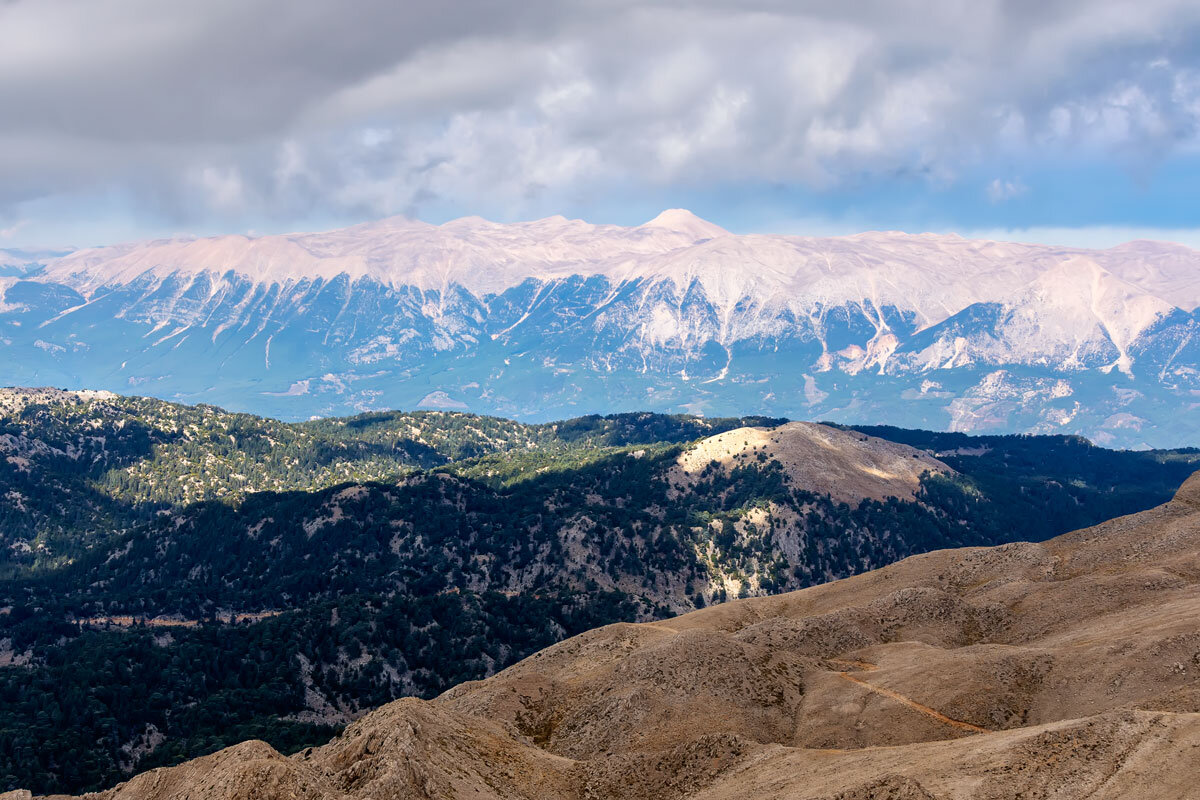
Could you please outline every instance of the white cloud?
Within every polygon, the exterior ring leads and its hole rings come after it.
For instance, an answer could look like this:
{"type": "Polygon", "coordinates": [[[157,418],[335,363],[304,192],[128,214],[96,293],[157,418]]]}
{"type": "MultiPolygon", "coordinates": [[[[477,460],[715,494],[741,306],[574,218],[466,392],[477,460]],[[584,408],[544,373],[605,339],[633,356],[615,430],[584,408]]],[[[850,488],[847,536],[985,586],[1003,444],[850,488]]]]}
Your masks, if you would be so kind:
{"type": "MultiPolygon", "coordinates": [[[[251,209],[262,218],[414,212],[439,203],[505,216],[552,199],[564,206],[615,185],[654,187],[760,181],[830,189],[901,176],[943,185],[985,170],[1020,173],[1028,162],[1093,158],[1162,158],[1200,145],[1200,6],[1187,0],[1010,3],[1003,0],[932,0],[916,15],[907,4],[703,0],[676,2],[403,4],[364,0],[354,8],[308,0],[216,0],[164,4],[143,0],[0,3],[0,208],[59,194],[118,191],[182,224],[239,217],[251,209]]],[[[997,204],[1027,191],[1021,180],[998,178],[986,188],[997,204]]]]}
{"type": "Polygon", "coordinates": [[[0,228],[0,239],[12,239],[20,231],[30,225],[30,220],[26,219],[20,219],[4,228],[0,228]]]}
{"type": "Polygon", "coordinates": [[[1029,190],[1019,178],[1007,180],[997,178],[992,180],[987,187],[987,193],[989,200],[993,203],[1000,203],[1024,194],[1029,190]]]}

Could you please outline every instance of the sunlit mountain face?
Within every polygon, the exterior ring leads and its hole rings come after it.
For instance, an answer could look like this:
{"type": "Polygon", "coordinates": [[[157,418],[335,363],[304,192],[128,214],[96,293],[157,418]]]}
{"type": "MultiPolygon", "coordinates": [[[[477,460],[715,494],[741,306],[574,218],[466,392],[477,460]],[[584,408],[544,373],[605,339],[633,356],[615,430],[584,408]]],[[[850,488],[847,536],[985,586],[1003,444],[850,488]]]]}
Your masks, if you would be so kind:
{"type": "Polygon", "coordinates": [[[1111,447],[1169,446],[1190,443],[1200,431],[1200,253],[1178,245],[1142,241],[1100,251],[972,240],[950,235],[871,233],[832,238],[734,234],[677,208],[637,227],[598,225],[558,217],[507,225],[470,217],[439,225],[398,218],[323,233],[163,240],[59,254],[7,253],[0,277],[0,351],[6,383],[114,390],[224,406],[292,419],[378,408],[448,408],[533,420],[633,409],[772,416],[982,432],[1078,433],[1111,447]]]}

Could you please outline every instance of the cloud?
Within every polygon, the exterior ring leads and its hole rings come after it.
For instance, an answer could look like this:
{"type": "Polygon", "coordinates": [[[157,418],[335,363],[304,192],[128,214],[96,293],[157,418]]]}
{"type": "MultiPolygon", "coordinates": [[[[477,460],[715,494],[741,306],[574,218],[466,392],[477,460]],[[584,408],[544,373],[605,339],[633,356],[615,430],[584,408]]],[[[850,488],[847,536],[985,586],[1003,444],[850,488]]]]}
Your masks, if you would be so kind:
{"type": "Polygon", "coordinates": [[[5,240],[12,239],[20,231],[30,225],[30,220],[26,219],[20,219],[4,228],[0,228],[0,240],[5,240]]]}
{"type": "MultiPolygon", "coordinates": [[[[946,187],[982,171],[1031,174],[1038,163],[1120,159],[1136,167],[1197,150],[1200,139],[1200,6],[1187,0],[1008,3],[1003,0],[851,3],[723,0],[465,2],[433,4],[362,0],[350,6],[310,0],[96,0],[17,0],[0,8],[0,209],[49,197],[119,193],[142,212],[180,224],[254,218],[287,221],[325,215],[370,216],[445,207],[509,216],[548,206],[570,207],[628,187],[689,187],[754,182],[805,186],[819,193],[901,179],[946,187]]],[[[1027,191],[1021,181],[996,179],[986,191],[994,204],[1027,191]]]]}
{"type": "Polygon", "coordinates": [[[987,193],[989,200],[993,203],[1001,203],[1026,193],[1029,189],[1020,179],[1006,180],[996,178],[987,186],[987,193]]]}

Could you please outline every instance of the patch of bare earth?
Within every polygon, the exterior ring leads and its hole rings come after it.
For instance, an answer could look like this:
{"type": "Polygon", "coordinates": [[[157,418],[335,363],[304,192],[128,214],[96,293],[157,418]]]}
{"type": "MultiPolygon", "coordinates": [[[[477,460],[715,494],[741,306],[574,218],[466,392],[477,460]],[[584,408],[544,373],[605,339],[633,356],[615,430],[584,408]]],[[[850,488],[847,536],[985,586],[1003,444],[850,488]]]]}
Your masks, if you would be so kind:
{"type": "Polygon", "coordinates": [[[670,473],[669,480],[677,492],[685,490],[701,479],[705,471],[713,468],[728,471],[739,466],[760,465],[778,460],[794,487],[822,495],[828,494],[833,500],[855,504],[865,499],[883,500],[889,496],[911,501],[920,487],[920,476],[926,472],[950,474],[953,470],[927,452],[860,433],[809,422],[792,422],[773,428],[740,428],[702,440],[683,452],[670,473]]]}

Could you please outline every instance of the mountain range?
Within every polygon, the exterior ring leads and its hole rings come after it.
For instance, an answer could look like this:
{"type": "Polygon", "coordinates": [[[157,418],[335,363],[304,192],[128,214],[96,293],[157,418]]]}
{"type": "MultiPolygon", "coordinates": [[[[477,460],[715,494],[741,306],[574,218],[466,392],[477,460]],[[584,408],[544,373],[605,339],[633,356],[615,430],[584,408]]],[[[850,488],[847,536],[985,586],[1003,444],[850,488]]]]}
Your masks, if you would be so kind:
{"type": "Polygon", "coordinates": [[[988,433],[1076,433],[1108,446],[1163,447],[1193,443],[1200,434],[1200,253],[1178,245],[1141,241],[1101,250],[969,240],[953,235],[874,233],[832,238],[734,234],[677,208],[639,226],[596,225],[560,217],[507,225],[469,217],[438,225],[398,218],[323,233],[171,239],[45,255],[8,266],[0,277],[0,352],[8,382],[132,392],[294,419],[383,408],[442,408],[539,421],[575,414],[639,409],[719,415],[746,414],[988,433]]]}

